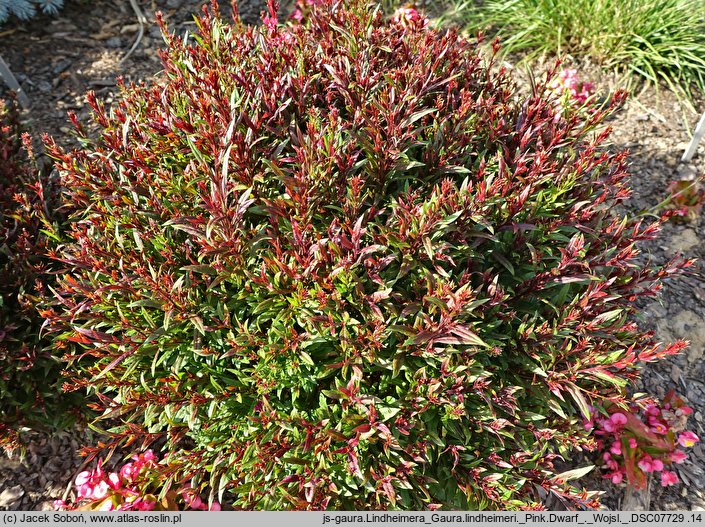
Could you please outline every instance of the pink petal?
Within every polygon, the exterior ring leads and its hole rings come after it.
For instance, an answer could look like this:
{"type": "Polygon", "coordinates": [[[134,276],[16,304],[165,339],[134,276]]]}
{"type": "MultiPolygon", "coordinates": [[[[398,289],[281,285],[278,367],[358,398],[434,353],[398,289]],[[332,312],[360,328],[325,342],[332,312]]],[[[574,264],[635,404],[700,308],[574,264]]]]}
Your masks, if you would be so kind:
{"type": "Polygon", "coordinates": [[[610,421],[616,425],[623,425],[627,423],[627,419],[625,415],[621,413],[617,412],[619,413],[615,413],[610,416],[610,421]]]}
{"type": "Polygon", "coordinates": [[[94,487],[93,492],[92,498],[97,500],[105,498],[107,496],[109,488],[107,482],[101,481],[94,487]]]}
{"type": "Polygon", "coordinates": [[[690,431],[684,431],[679,435],[678,439],[678,443],[683,447],[689,447],[693,445],[700,440],[697,435],[690,431]]]}
{"type": "Polygon", "coordinates": [[[661,483],[664,487],[678,483],[678,478],[675,472],[667,471],[663,471],[661,474],[661,483]]]}
{"type": "Polygon", "coordinates": [[[87,471],[83,471],[78,474],[75,480],[75,484],[78,486],[84,485],[90,481],[92,477],[92,473],[87,471]]]}
{"type": "Polygon", "coordinates": [[[678,450],[676,450],[670,454],[670,459],[673,463],[682,464],[687,458],[687,456],[685,452],[678,450]]]}
{"type": "Polygon", "coordinates": [[[113,472],[108,475],[108,484],[111,488],[115,490],[119,489],[122,485],[122,481],[119,475],[118,474],[113,472]]]}

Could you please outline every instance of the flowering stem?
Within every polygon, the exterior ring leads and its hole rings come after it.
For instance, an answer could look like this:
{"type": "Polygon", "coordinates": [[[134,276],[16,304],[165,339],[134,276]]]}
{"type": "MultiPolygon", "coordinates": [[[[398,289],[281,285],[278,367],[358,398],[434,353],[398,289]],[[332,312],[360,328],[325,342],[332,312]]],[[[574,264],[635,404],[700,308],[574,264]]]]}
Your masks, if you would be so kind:
{"type": "Polygon", "coordinates": [[[647,216],[658,216],[654,213],[667,205],[672,201],[692,188],[699,183],[705,181],[705,175],[701,175],[693,180],[689,185],[675,193],[671,194],[664,199],[656,205],[634,216],[636,218],[647,216]]]}

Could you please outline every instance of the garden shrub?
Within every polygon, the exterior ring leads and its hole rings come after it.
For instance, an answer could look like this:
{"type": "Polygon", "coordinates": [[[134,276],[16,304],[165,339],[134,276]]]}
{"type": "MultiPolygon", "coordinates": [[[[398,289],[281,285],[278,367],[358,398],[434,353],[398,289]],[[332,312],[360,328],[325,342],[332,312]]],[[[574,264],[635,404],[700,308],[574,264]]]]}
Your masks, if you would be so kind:
{"type": "Polygon", "coordinates": [[[629,319],[636,297],[655,294],[662,279],[686,266],[675,261],[662,268],[637,263],[637,242],[654,237],[659,225],[618,216],[613,207],[628,198],[626,155],[603,150],[608,133],[600,128],[609,108],[585,116],[559,113],[549,78],[535,84],[531,97],[523,98],[492,56],[480,57],[477,42],[418,23],[388,21],[358,1],[315,4],[303,25],[277,26],[272,12],[260,28],[232,26],[206,11],[198,20],[199,36],[183,40],[165,33],[164,71],[153,84],[123,86],[119,103],[110,111],[89,95],[100,137],[89,140],[77,125],[83,146],[68,152],[50,143],[72,211],[59,258],[65,265],[52,308],[45,311],[56,345],[70,364],[66,388],[96,392],[106,437],[103,446],[164,447],[162,496],[187,489],[242,509],[513,509],[539,506],[541,491],[553,492],[569,502],[586,502],[588,493],[572,491],[564,484],[576,473],[556,475],[555,459],[596,444],[583,427],[592,406],[626,405],[625,387],[637,374],[637,365],[679,351],[684,343],[662,346],[629,319]]]}
{"type": "Polygon", "coordinates": [[[56,184],[40,173],[31,150],[30,140],[22,128],[18,109],[14,101],[6,103],[0,100],[0,278],[0,387],[0,446],[10,449],[20,445],[18,433],[23,427],[41,426],[53,428],[68,425],[72,417],[70,410],[78,398],[74,395],[67,397],[59,395],[61,363],[44,346],[45,342],[39,338],[42,320],[33,306],[46,291],[45,287],[49,284],[49,260],[45,257],[50,239],[46,233],[54,232],[56,225],[51,221],[58,218],[54,211],[58,196],[56,184]]]}

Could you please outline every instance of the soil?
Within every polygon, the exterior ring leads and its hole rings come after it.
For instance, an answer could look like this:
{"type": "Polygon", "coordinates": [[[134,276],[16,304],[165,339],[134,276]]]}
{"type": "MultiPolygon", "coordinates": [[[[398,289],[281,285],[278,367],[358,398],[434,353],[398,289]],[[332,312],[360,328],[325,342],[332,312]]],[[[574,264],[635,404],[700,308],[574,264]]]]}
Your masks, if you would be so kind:
{"type": "MultiPolygon", "coordinates": [[[[25,115],[35,137],[47,132],[63,145],[71,145],[67,112],[74,110],[82,121],[87,121],[86,90],[93,90],[109,104],[116,95],[115,77],[148,81],[161,68],[157,53],[162,41],[153,17],[156,10],[162,10],[171,31],[181,34],[194,29],[193,16],[205,2],[193,0],[142,0],[138,2],[148,21],[143,40],[131,56],[120,64],[138,34],[139,24],[127,0],[118,2],[106,0],[82,1],[69,2],[58,18],[40,16],[26,23],[10,21],[0,28],[0,53],[32,102],[25,115]]],[[[648,88],[631,98],[611,122],[614,131],[611,140],[614,149],[630,149],[633,196],[627,205],[630,213],[641,213],[659,204],[667,195],[667,185],[674,180],[690,180],[705,174],[705,144],[700,146],[692,162],[679,162],[690,138],[688,127],[693,128],[700,114],[683,109],[674,93],[648,88]]],[[[659,340],[687,339],[692,343],[684,354],[645,368],[639,390],[658,396],[675,387],[695,410],[689,428],[705,439],[705,268],[699,263],[691,275],[667,282],[659,300],[643,303],[642,325],[656,331],[659,340]]],[[[54,499],[66,497],[71,482],[84,463],[75,453],[79,444],[92,444],[89,431],[74,430],[53,435],[33,433],[27,457],[22,461],[0,455],[0,510],[50,510],[54,499]]],[[[640,494],[645,506],[652,510],[705,510],[705,448],[701,442],[689,451],[689,461],[675,467],[683,484],[664,489],[654,480],[650,493],[640,494]]],[[[705,260],[705,215],[700,214],[690,222],[665,224],[661,238],[641,246],[644,257],[662,264],[675,254],[705,260]]],[[[611,510],[624,510],[624,489],[605,483],[597,474],[585,481],[586,487],[604,489],[603,504],[611,510]]],[[[617,77],[584,64],[577,64],[582,79],[594,82],[601,93],[608,93],[617,84],[617,77]]],[[[263,7],[261,1],[240,1],[240,14],[246,23],[256,22],[263,7]]],[[[699,112],[705,111],[705,101],[695,100],[699,112]]],[[[517,78],[521,83],[522,75],[517,67],[517,78]]]]}

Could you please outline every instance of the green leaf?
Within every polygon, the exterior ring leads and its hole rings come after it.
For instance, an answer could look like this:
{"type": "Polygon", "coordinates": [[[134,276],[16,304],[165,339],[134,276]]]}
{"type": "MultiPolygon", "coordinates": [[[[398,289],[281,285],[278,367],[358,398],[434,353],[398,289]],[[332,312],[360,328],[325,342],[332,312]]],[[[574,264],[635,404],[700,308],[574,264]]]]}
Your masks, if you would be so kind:
{"type": "Polygon", "coordinates": [[[594,322],[595,324],[602,323],[607,323],[611,322],[617,318],[624,310],[621,308],[615,309],[601,314],[595,317],[594,322]]]}
{"type": "Polygon", "coordinates": [[[404,128],[409,126],[415,122],[421,119],[425,116],[437,111],[436,108],[426,108],[426,109],[418,111],[412,114],[403,120],[399,125],[404,128]]]}
{"type": "Polygon", "coordinates": [[[206,274],[214,276],[218,274],[218,271],[211,266],[207,265],[188,265],[180,268],[180,270],[192,271],[197,273],[206,274]]]}
{"type": "Polygon", "coordinates": [[[590,413],[589,406],[582,393],[579,387],[569,381],[563,384],[567,390],[577,404],[584,419],[589,420],[590,418],[590,413]]]}
{"type": "Polygon", "coordinates": [[[189,320],[195,327],[201,335],[205,335],[206,334],[205,327],[201,318],[197,316],[192,316],[189,320]]]}
{"type": "Polygon", "coordinates": [[[401,408],[381,405],[377,407],[377,409],[382,418],[383,421],[388,421],[398,414],[401,410],[401,408]]]}
{"type": "Polygon", "coordinates": [[[549,399],[548,398],[547,403],[550,409],[554,411],[557,414],[564,419],[568,418],[566,414],[559,404],[553,399],[549,399]]]}
{"type": "Polygon", "coordinates": [[[302,359],[304,363],[308,364],[310,366],[315,367],[315,363],[309,354],[302,350],[299,350],[299,354],[302,359]]]}

